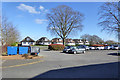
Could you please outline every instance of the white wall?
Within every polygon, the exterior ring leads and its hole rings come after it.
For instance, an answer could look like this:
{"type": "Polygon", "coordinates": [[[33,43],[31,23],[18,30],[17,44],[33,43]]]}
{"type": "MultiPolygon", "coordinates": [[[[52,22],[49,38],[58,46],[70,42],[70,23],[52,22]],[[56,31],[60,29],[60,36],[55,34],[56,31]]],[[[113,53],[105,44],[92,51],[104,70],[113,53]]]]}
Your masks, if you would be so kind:
{"type": "Polygon", "coordinates": [[[84,43],[87,45],[89,45],[89,43],[84,43]]]}
{"type": "Polygon", "coordinates": [[[85,44],[83,43],[77,43],[75,44],[81,45],[85,44]]]}
{"type": "Polygon", "coordinates": [[[22,42],[22,46],[24,46],[35,45],[35,43],[34,41],[32,45],[31,42],[24,42],[26,43],[22,42]]]}
{"type": "Polygon", "coordinates": [[[64,44],[61,42],[53,42],[53,44],[64,44]]]}
{"type": "Polygon", "coordinates": [[[66,45],[75,45],[75,43],[66,43],[66,45]]]}
{"type": "Polygon", "coordinates": [[[44,45],[48,45],[52,43],[50,42],[39,42],[39,44],[44,45]]]}

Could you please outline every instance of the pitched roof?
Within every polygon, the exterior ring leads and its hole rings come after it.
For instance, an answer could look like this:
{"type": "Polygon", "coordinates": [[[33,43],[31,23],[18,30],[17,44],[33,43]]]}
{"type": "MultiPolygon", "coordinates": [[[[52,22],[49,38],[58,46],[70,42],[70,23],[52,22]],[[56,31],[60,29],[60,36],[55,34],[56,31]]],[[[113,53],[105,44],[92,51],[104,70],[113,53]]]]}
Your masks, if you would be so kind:
{"type": "Polygon", "coordinates": [[[61,38],[54,38],[53,37],[52,42],[63,42],[61,38]]]}
{"type": "Polygon", "coordinates": [[[69,43],[74,43],[76,42],[72,40],[74,39],[68,39],[70,38],[64,40],[66,41],[64,42],[69,43]]]}
{"type": "Polygon", "coordinates": [[[82,42],[80,39],[73,39],[73,41],[77,43],[82,42]]]}
{"type": "Polygon", "coordinates": [[[46,37],[41,37],[40,39],[35,42],[52,42],[46,37]]]}
{"type": "Polygon", "coordinates": [[[22,42],[36,42],[28,36],[26,38],[21,41],[22,42]]]}

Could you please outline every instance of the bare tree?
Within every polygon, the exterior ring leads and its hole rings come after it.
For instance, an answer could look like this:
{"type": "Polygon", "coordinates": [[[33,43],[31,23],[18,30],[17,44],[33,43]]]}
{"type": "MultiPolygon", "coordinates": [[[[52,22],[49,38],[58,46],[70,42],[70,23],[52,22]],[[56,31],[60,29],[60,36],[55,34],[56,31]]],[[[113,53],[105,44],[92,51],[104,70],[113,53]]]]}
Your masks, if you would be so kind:
{"type": "Polygon", "coordinates": [[[80,37],[82,40],[85,46],[86,40],[90,40],[88,39],[92,36],[88,34],[85,34],[80,37]]]}
{"type": "Polygon", "coordinates": [[[112,40],[108,40],[104,42],[106,43],[104,44],[112,45],[118,43],[112,40]]]}
{"type": "Polygon", "coordinates": [[[92,36],[94,43],[95,44],[101,44],[105,42],[99,37],[100,36],[95,35],[92,36]]]}
{"type": "Polygon", "coordinates": [[[52,9],[50,13],[47,14],[48,22],[49,20],[48,30],[52,31],[50,32],[56,34],[61,37],[63,41],[63,45],[65,45],[65,40],[70,34],[71,33],[76,33],[78,31],[80,32],[82,29],[83,25],[81,24],[84,18],[83,14],[79,13],[81,12],[76,11],[69,7],[65,5],[60,5],[62,6],[59,6],[55,8],[52,9]]]}
{"type": "Polygon", "coordinates": [[[85,44],[86,40],[89,41],[90,45],[97,44],[101,44],[105,42],[101,39],[101,38],[96,35],[93,35],[85,34],[81,36],[81,38],[85,44]]]}
{"type": "Polygon", "coordinates": [[[100,5],[99,13],[98,13],[100,16],[99,20],[100,19],[101,20],[98,24],[101,26],[103,26],[102,30],[106,30],[110,32],[120,32],[120,27],[119,29],[120,25],[120,21],[119,18],[120,14],[118,12],[120,11],[120,7],[119,7],[117,2],[108,2],[104,3],[101,7],[100,5]]]}
{"type": "Polygon", "coordinates": [[[20,35],[19,31],[17,29],[12,23],[8,22],[8,19],[5,17],[3,17],[2,20],[2,31],[1,29],[2,35],[2,46],[4,44],[11,45],[11,44],[16,42],[19,41],[20,35]]]}

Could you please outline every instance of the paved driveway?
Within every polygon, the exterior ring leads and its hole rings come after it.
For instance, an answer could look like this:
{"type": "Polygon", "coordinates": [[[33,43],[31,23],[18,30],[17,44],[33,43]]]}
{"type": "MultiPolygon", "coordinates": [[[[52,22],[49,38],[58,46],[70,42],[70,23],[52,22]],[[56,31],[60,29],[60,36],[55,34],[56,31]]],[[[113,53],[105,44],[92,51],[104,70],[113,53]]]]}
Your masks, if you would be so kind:
{"type": "MultiPolygon", "coordinates": [[[[84,54],[66,54],[59,51],[55,51],[41,50],[40,56],[41,55],[45,57],[41,59],[36,60],[39,61],[33,64],[24,65],[20,66],[9,67],[5,68],[2,69],[3,73],[3,78],[117,78],[118,76],[118,56],[116,56],[117,51],[115,50],[94,50],[88,51],[84,54]],[[43,60],[42,62],[38,62],[41,60],[43,60]]],[[[5,61],[5,63],[3,63],[3,66],[9,66],[11,62],[11,64],[13,64],[12,61],[5,61]],[[6,64],[9,63],[8,65],[6,64]]],[[[21,61],[18,61],[18,65],[19,63],[21,61]]]]}

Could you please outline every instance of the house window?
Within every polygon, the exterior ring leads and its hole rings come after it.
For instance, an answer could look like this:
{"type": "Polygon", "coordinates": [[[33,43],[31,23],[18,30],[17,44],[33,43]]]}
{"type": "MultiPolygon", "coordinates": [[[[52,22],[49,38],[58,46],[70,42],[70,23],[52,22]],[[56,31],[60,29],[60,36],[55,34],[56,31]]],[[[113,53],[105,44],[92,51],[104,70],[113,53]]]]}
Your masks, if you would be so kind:
{"type": "Polygon", "coordinates": [[[28,41],[31,39],[27,38],[27,42],[28,41]]]}
{"type": "Polygon", "coordinates": [[[30,44],[30,42],[27,43],[30,44]]]}
{"type": "Polygon", "coordinates": [[[62,41],[60,38],[59,41],[62,41]]]}
{"type": "Polygon", "coordinates": [[[45,42],[46,41],[49,39],[45,38],[45,42]]]}
{"type": "Polygon", "coordinates": [[[33,44],[33,42],[30,43],[33,44]]]}

